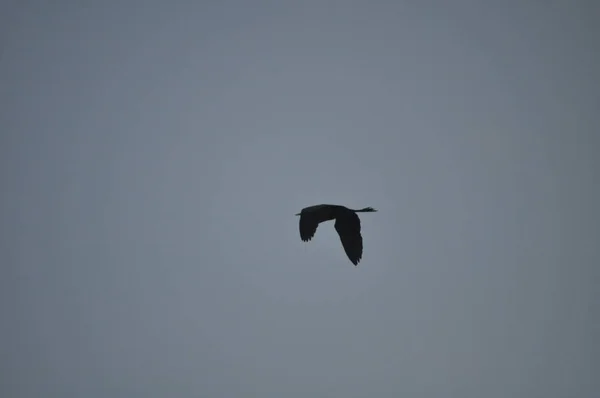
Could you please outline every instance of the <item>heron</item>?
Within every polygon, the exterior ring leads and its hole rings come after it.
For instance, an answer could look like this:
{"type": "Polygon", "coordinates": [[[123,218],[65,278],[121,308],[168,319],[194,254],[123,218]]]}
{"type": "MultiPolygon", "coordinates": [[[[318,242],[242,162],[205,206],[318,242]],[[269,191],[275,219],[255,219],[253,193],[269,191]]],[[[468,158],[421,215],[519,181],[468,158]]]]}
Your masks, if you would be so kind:
{"type": "Polygon", "coordinates": [[[318,225],[322,222],[336,219],[334,226],[338,234],[345,252],[352,263],[357,266],[362,257],[363,249],[363,242],[361,234],[361,224],[359,216],[355,213],[364,212],[377,212],[371,207],[367,207],[357,210],[348,208],[342,205],[320,204],[304,208],[295,216],[300,216],[299,223],[299,230],[302,241],[307,242],[313,238],[316,232],[318,225]]]}

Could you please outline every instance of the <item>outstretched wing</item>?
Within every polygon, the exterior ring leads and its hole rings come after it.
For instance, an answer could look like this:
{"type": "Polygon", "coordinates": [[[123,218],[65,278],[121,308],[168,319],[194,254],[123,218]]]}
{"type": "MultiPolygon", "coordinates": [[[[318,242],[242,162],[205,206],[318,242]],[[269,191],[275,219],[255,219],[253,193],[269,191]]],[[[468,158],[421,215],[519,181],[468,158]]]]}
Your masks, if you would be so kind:
{"type": "Polygon", "coordinates": [[[313,217],[309,214],[301,214],[299,222],[299,230],[302,241],[306,242],[312,239],[316,232],[319,222],[313,217]]]}
{"type": "Polygon", "coordinates": [[[350,261],[356,266],[360,261],[362,257],[363,247],[363,242],[361,234],[361,224],[358,216],[353,212],[337,218],[334,226],[339,235],[343,247],[350,261]]]}

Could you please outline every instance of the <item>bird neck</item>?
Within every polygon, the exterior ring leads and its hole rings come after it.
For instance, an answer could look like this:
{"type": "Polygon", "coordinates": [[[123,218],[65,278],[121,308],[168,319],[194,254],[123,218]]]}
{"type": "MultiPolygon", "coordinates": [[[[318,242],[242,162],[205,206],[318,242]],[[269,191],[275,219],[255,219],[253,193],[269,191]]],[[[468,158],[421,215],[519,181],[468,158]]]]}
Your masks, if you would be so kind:
{"type": "Polygon", "coordinates": [[[371,207],[367,207],[359,210],[353,210],[356,212],[374,212],[378,211],[374,209],[371,207]]]}

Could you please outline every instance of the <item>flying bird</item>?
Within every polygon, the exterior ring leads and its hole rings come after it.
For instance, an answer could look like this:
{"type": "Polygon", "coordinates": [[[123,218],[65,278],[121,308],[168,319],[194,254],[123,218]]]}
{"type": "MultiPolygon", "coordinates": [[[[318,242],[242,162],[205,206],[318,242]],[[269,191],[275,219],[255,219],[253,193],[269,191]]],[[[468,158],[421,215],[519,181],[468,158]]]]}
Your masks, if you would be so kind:
{"type": "Polygon", "coordinates": [[[319,223],[335,219],[334,226],[339,236],[345,252],[352,263],[356,266],[361,261],[363,250],[363,242],[361,234],[361,223],[359,217],[356,213],[363,212],[377,212],[372,207],[368,207],[358,210],[350,209],[344,206],[327,204],[319,204],[321,205],[310,206],[303,209],[295,216],[300,216],[299,225],[299,230],[302,241],[306,242],[311,240],[315,234],[319,223]]]}

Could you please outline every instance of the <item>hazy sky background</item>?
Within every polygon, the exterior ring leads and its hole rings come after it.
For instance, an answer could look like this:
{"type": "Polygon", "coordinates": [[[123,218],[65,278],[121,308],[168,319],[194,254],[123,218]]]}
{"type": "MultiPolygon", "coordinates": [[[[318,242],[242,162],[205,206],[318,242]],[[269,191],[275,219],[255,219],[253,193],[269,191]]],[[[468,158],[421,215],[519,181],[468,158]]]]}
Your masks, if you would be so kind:
{"type": "Polygon", "coordinates": [[[1,180],[0,395],[7,398],[326,397],[597,398],[600,390],[600,269],[599,168],[600,50],[597,24],[600,6],[592,1],[196,1],[57,1],[5,1],[0,8],[0,173],[1,180]],[[336,203],[355,208],[373,206],[380,212],[363,215],[364,258],[357,268],[348,261],[331,222],[320,226],[314,240],[306,245],[299,239],[297,211],[317,203],[336,203]]]}

